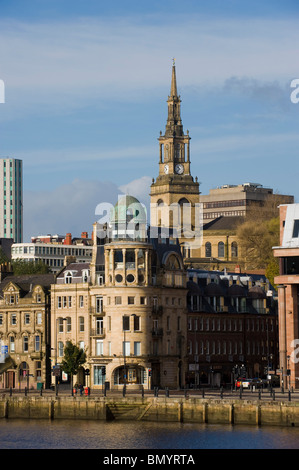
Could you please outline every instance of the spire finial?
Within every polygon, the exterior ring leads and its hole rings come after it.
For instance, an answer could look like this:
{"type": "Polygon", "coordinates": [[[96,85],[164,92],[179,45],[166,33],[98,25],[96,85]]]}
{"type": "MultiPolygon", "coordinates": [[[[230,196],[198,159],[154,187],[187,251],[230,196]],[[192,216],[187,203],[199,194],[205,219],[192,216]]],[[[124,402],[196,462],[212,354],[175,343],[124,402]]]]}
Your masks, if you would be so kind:
{"type": "Polygon", "coordinates": [[[177,96],[177,85],[176,80],[175,63],[176,58],[173,58],[173,62],[172,73],[171,87],[170,96],[177,96]]]}

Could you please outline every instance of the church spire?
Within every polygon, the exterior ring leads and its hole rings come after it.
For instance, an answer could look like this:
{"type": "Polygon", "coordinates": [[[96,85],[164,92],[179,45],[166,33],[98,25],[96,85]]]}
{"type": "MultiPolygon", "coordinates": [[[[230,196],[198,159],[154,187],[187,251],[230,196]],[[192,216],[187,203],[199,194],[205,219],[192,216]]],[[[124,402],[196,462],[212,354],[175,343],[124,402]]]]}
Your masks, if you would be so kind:
{"type": "Polygon", "coordinates": [[[177,85],[176,74],[175,59],[173,59],[172,72],[171,85],[170,94],[167,101],[168,105],[168,116],[166,125],[165,136],[184,136],[183,129],[180,113],[180,105],[181,101],[180,97],[177,92],[177,85]]]}
{"type": "Polygon", "coordinates": [[[175,59],[173,59],[172,74],[171,87],[170,96],[173,97],[177,97],[177,91],[176,74],[175,63],[175,59]]]}

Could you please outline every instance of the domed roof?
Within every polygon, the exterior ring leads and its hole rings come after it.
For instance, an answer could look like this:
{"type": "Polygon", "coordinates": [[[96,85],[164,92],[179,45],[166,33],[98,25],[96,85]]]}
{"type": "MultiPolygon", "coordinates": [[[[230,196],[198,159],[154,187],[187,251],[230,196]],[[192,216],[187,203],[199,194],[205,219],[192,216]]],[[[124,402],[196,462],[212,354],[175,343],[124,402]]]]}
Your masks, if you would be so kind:
{"type": "Polygon", "coordinates": [[[134,197],[129,195],[124,195],[126,196],[121,197],[115,205],[112,211],[111,218],[111,223],[125,223],[129,220],[133,218],[136,223],[146,223],[147,218],[146,217],[146,211],[145,207],[138,199],[134,197]]]}

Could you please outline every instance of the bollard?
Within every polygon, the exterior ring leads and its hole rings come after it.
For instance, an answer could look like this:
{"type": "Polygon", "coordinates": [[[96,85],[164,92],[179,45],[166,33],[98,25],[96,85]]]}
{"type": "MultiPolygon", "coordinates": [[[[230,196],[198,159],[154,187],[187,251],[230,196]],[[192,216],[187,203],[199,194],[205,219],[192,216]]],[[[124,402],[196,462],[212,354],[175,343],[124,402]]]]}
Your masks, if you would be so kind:
{"type": "Polygon", "coordinates": [[[25,387],[24,392],[25,392],[25,396],[27,396],[27,387],[25,387]]]}
{"type": "Polygon", "coordinates": [[[258,399],[261,400],[261,391],[259,388],[258,395],[258,399]]]}
{"type": "Polygon", "coordinates": [[[12,395],[12,387],[10,387],[10,398],[12,395]]]}
{"type": "Polygon", "coordinates": [[[42,396],[42,388],[40,388],[40,396],[42,396]]]}
{"type": "Polygon", "coordinates": [[[289,389],[288,394],[288,401],[291,401],[291,392],[289,389]]]}
{"type": "Polygon", "coordinates": [[[124,383],[123,390],[123,397],[125,397],[126,393],[126,386],[124,383]]]}
{"type": "Polygon", "coordinates": [[[167,387],[165,390],[165,396],[168,397],[169,397],[169,390],[167,387]]]}
{"type": "Polygon", "coordinates": [[[220,398],[223,399],[223,387],[221,387],[220,392],[220,398]]]}
{"type": "Polygon", "coordinates": [[[103,395],[106,397],[106,382],[104,385],[103,395]]]}
{"type": "Polygon", "coordinates": [[[275,390],[273,389],[272,397],[275,402],[275,390]]]}
{"type": "Polygon", "coordinates": [[[240,386],[239,395],[240,395],[240,399],[242,399],[242,386],[240,386]]]}
{"type": "Polygon", "coordinates": [[[144,387],[143,385],[141,390],[142,394],[142,399],[144,396],[144,387]]]}

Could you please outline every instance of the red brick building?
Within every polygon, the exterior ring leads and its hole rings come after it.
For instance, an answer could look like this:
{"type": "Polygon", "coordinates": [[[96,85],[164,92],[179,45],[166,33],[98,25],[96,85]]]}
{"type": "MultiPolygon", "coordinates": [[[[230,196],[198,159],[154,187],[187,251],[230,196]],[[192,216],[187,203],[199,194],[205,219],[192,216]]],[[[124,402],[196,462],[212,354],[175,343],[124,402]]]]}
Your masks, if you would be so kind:
{"type": "Polygon", "coordinates": [[[279,259],[280,273],[274,280],[278,287],[279,332],[279,350],[281,377],[281,383],[285,388],[290,387],[297,389],[299,388],[299,354],[297,354],[299,341],[298,302],[299,304],[299,204],[280,205],[280,247],[274,247],[274,256],[279,259]]]}

